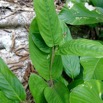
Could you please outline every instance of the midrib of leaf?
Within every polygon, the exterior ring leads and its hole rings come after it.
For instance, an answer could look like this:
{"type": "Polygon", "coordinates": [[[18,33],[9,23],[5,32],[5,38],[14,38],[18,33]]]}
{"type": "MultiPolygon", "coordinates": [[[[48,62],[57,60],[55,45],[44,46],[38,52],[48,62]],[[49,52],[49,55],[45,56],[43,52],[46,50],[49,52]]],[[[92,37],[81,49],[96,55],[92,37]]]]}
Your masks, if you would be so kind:
{"type": "Polygon", "coordinates": [[[19,97],[15,91],[15,90],[10,84],[8,80],[6,80],[5,76],[0,73],[2,75],[0,76],[4,76],[3,77],[7,83],[11,88],[15,94],[17,98],[18,98],[21,103],[22,101],[19,97]]]}
{"type": "MultiPolygon", "coordinates": [[[[52,40],[54,45],[54,39],[53,32],[52,31],[53,29],[51,25],[52,25],[51,20],[51,16],[50,18],[51,12],[49,14],[49,10],[47,8],[51,9],[50,8],[48,5],[48,3],[49,5],[48,0],[45,0],[45,6],[46,4],[45,9],[48,17],[48,21],[50,25],[49,24],[50,30],[52,34],[53,35],[51,35],[53,39],[52,40]]],[[[55,0],[51,0],[53,1],[55,0]]],[[[45,20],[45,22],[46,22],[46,21],[45,20]]]]}
{"type": "Polygon", "coordinates": [[[101,58],[99,58],[94,68],[94,76],[96,79],[95,69],[97,66],[101,58]]]}

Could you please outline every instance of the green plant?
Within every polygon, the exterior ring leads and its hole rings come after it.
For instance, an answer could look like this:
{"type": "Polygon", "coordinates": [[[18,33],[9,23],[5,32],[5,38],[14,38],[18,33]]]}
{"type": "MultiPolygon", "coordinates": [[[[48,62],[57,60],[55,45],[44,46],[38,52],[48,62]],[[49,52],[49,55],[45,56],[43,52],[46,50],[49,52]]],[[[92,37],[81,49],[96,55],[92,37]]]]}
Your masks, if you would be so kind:
{"type": "MultiPolygon", "coordinates": [[[[29,47],[30,57],[34,66],[38,73],[38,75],[36,74],[31,74],[30,78],[29,79],[29,84],[30,90],[33,96],[36,103],[103,103],[102,97],[103,95],[103,82],[100,80],[103,80],[103,69],[102,71],[103,65],[103,46],[101,42],[99,41],[90,40],[84,39],[72,39],[72,37],[69,29],[66,24],[66,23],[74,25],[92,24],[100,22],[102,22],[103,20],[102,16],[103,16],[102,12],[100,11],[97,12],[97,9],[90,11],[84,7],[85,0],[70,0],[74,3],[75,2],[74,6],[71,8],[66,7],[68,6],[64,6],[64,7],[58,15],[57,15],[55,10],[54,1],[52,0],[34,0],[34,4],[36,15],[36,16],[33,20],[30,26],[29,39],[29,47]]],[[[25,94],[24,90],[21,85],[18,81],[16,77],[8,70],[6,65],[3,62],[1,58],[0,60],[0,94],[1,92],[2,99],[7,100],[7,103],[12,102],[17,103],[25,101],[25,94]],[[16,93],[16,96],[13,94],[16,93]],[[9,84],[7,85],[4,84],[9,84]]]]}
{"type": "Polygon", "coordinates": [[[23,88],[23,87],[20,82],[17,78],[8,68],[1,58],[0,59],[0,103],[20,103],[26,99],[26,94],[24,89],[23,88]]]}
{"type": "Polygon", "coordinates": [[[30,53],[30,57],[34,66],[39,74],[40,75],[32,74],[31,75],[29,80],[29,84],[30,88],[32,94],[35,99],[36,103],[95,103],[102,103],[102,93],[103,89],[102,87],[103,83],[99,80],[103,80],[103,75],[102,77],[103,69],[102,71],[103,64],[102,66],[103,60],[102,61],[103,56],[103,46],[100,42],[91,40],[83,39],[78,39],[76,40],[72,39],[69,29],[65,23],[75,25],[92,24],[100,22],[103,22],[103,15],[99,10],[98,13],[95,7],[92,11],[85,7],[85,2],[77,1],[73,0],[73,7],[69,8],[68,5],[69,1],[66,4],[57,17],[57,15],[55,11],[53,1],[45,0],[34,0],[34,4],[36,15],[36,16],[32,22],[30,27],[29,44],[30,53]],[[69,76],[65,78],[62,73],[63,71],[69,76]],[[82,67],[81,69],[80,62],[83,67],[83,70],[82,67]],[[73,80],[68,80],[68,77],[70,78],[73,80]],[[93,94],[95,91],[95,95],[93,94]],[[95,96],[95,101],[94,99],[95,96]]]}

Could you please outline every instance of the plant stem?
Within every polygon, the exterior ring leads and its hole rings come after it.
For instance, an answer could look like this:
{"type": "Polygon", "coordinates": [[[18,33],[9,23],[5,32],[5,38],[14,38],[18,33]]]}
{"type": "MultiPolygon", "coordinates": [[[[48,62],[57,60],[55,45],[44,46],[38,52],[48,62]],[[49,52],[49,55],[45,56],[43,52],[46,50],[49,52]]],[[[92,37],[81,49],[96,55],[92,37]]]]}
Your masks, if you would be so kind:
{"type": "Polygon", "coordinates": [[[52,70],[53,62],[54,62],[55,52],[55,48],[53,46],[52,49],[51,58],[49,70],[50,82],[50,86],[53,86],[53,82],[51,74],[52,70]]]}

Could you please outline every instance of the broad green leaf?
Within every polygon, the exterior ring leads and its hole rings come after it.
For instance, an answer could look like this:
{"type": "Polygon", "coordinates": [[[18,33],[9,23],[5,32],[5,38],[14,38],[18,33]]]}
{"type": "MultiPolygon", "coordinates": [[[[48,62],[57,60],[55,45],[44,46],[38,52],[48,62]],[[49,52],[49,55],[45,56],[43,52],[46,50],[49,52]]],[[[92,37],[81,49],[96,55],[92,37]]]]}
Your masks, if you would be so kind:
{"type": "Polygon", "coordinates": [[[95,6],[102,7],[103,9],[103,0],[90,0],[93,4],[95,6]]]}
{"type": "MultiPolygon", "coordinates": [[[[72,56],[66,55],[68,56],[60,56],[62,57],[62,61],[66,72],[69,76],[73,78],[77,76],[78,75],[80,71],[79,62],[79,58],[76,56],[72,56]],[[75,64],[75,65],[74,66],[74,64],[75,64]]],[[[64,35],[64,37],[61,45],[62,45],[70,40],[72,40],[72,39],[69,28],[62,22],[61,21],[62,28],[64,35]]]]}
{"type": "Polygon", "coordinates": [[[63,8],[59,14],[59,18],[68,24],[75,25],[81,25],[88,24],[92,24],[100,22],[103,22],[103,13],[102,13],[95,8],[91,7],[88,7],[90,5],[86,3],[78,3],[74,2],[76,3],[70,2],[69,3],[68,1],[67,6],[63,7],[63,8]],[[89,10],[89,8],[91,9],[92,8],[95,10],[89,10]]]}
{"type": "Polygon", "coordinates": [[[51,76],[54,80],[55,79],[61,76],[63,70],[63,66],[61,56],[55,56],[55,57],[52,68],[51,72],[51,76]]]}
{"type": "Polygon", "coordinates": [[[61,27],[60,22],[56,13],[54,4],[54,0],[34,0],[34,6],[36,14],[38,26],[40,31],[40,33],[45,42],[49,47],[53,47],[55,45],[59,45],[60,41],[61,43],[62,37],[62,31],[61,27]]]}
{"type": "Polygon", "coordinates": [[[50,73],[52,77],[52,78],[56,78],[60,77],[60,76],[62,73],[63,66],[62,65],[61,57],[59,56],[55,56],[55,57],[52,67],[51,74],[50,71],[50,63],[51,59],[50,61],[51,57],[50,59],[50,54],[45,53],[39,50],[34,43],[31,37],[31,35],[29,35],[29,47],[30,57],[34,66],[40,75],[41,76],[45,79],[48,80],[50,79],[50,73]]]}
{"type": "Polygon", "coordinates": [[[103,58],[99,58],[87,57],[81,57],[80,62],[81,60],[81,65],[84,67],[83,76],[85,80],[94,79],[103,80],[103,58]]]}
{"type": "Polygon", "coordinates": [[[46,87],[44,91],[44,94],[46,99],[48,103],[69,103],[69,90],[68,89],[64,84],[60,83],[57,83],[55,84],[51,87],[46,87]]]}
{"type": "Polygon", "coordinates": [[[21,102],[22,101],[26,99],[26,94],[24,89],[22,85],[15,75],[11,72],[7,66],[0,57],[0,90],[4,93],[6,97],[12,100],[21,102]]]}
{"type": "MultiPolygon", "coordinates": [[[[79,74],[80,70],[79,60],[78,56],[68,56],[70,55],[63,56],[62,54],[61,58],[62,56],[62,61],[65,69],[64,69],[67,74],[72,78],[74,78],[79,74]]],[[[67,26],[65,23],[61,22],[63,34],[64,36],[62,37],[64,37],[62,42],[61,45],[62,45],[67,42],[67,41],[72,40],[72,39],[69,28],[67,26]]]]}
{"type": "Polygon", "coordinates": [[[62,21],[60,22],[61,24],[62,30],[63,38],[60,44],[58,45],[62,45],[66,42],[73,39],[72,38],[72,37],[69,29],[67,25],[62,21]]]}
{"type": "Polygon", "coordinates": [[[65,71],[67,75],[71,77],[73,80],[80,72],[80,68],[79,57],[78,56],[66,55],[64,56],[62,56],[62,60],[64,68],[65,71]]]}
{"type": "Polygon", "coordinates": [[[103,95],[103,82],[96,80],[92,80],[84,82],[84,84],[82,84],[76,87],[71,91],[70,96],[70,103],[103,103],[102,97],[103,95]]]}
{"type": "Polygon", "coordinates": [[[59,48],[57,52],[57,54],[64,55],[68,55],[66,54],[71,55],[86,56],[90,56],[99,58],[103,57],[103,45],[100,43],[96,41],[85,39],[75,39],[77,40],[72,40],[67,42],[60,47],[59,48]]]}
{"type": "Polygon", "coordinates": [[[41,77],[36,74],[31,74],[29,80],[29,84],[30,90],[34,99],[35,102],[38,103],[47,103],[44,96],[44,90],[48,85],[47,84],[41,77]]]}
{"type": "Polygon", "coordinates": [[[29,33],[32,35],[32,39],[35,45],[42,51],[46,53],[50,53],[50,49],[45,43],[40,34],[37,22],[36,18],[35,17],[31,23],[30,28],[30,29],[29,33]]]}
{"type": "Polygon", "coordinates": [[[5,96],[3,92],[0,91],[0,103],[15,103],[15,102],[9,99],[5,96]]]}

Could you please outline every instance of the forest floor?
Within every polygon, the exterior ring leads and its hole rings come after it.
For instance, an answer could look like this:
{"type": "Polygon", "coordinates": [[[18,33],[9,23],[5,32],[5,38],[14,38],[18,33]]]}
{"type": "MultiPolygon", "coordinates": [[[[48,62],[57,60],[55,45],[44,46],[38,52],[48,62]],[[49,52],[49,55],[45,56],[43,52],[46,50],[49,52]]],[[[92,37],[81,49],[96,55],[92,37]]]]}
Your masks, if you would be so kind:
{"type": "MultiPolygon", "coordinates": [[[[5,62],[8,66],[15,74],[17,76],[24,86],[25,89],[27,93],[27,99],[30,103],[34,103],[31,95],[29,91],[28,83],[28,79],[31,73],[35,72],[35,71],[34,67],[33,67],[29,57],[28,38],[28,34],[30,23],[35,16],[35,13],[33,9],[33,4],[32,0],[0,0],[0,56],[5,62]]],[[[55,0],[56,10],[58,13],[61,8],[62,8],[63,4],[62,2],[58,2],[58,0],[55,0]]]]}
{"type": "MultiPolygon", "coordinates": [[[[13,73],[15,73],[15,74],[24,86],[25,89],[27,94],[27,101],[31,102],[29,103],[34,103],[32,95],[30,93],[28,83],[28,79],[31,73],[35,73],[36,72],[29,57],[29,48],[28,43],[29,27],[31,22],[35,16],[35,10],[33,10],[33,1],[31,0],[0,0],[0,56],[5,62],[13,73]]],[[[75,38],[85,38],[94,40],[98,40],[102,39],[103,41],[103,35],[101,38],[96,35],[98,34],[96,30],[96,29],[91,27],[87,25],[82,25],[78,26],[74,25],[68,25],[69,28],[71,32],[72,37],[75,38]]],[[[55,3],[57,13],[60,11],[64,4],[64,1],[66,0],[55,0],[54,5],[55,3]]]]}

